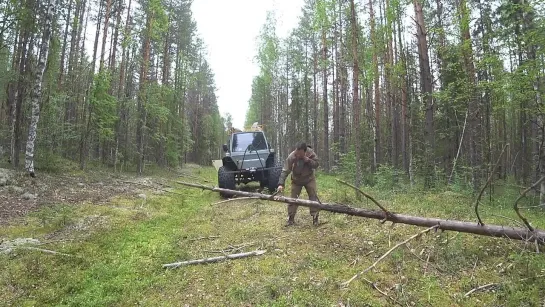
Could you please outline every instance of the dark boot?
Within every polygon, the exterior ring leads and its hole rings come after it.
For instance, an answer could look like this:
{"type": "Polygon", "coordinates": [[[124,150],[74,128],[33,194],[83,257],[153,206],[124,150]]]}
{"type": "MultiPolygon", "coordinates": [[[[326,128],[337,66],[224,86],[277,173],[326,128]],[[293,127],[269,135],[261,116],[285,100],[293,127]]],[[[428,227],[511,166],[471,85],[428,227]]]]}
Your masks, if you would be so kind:
{"type": "Polygon", "coordinates": [[[289,215],[287,223],[286,227],[287,226],[293,226],[295,224],[294,215],[289,215]]]}
{"type": "Polygon", "coordinates": [[[317,214],[316,213],[313,217],[313,224],[314,226],[318,226],[319,224],[319,215],[317,214]]]}

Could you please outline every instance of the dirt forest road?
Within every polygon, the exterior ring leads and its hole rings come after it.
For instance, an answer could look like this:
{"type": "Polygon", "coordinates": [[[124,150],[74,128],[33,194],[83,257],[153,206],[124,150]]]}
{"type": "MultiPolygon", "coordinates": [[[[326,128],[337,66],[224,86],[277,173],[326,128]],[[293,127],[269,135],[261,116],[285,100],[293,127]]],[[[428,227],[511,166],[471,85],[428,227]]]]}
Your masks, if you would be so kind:
{"type": "Polygon", "coordinates": [[[48,174],[42,173],[36,178],[31,178],[24,173],[0,168],[0,225],[5,225],[45,206],[62,204],[69,205],[76,205],[88,202],[99,205],[106,203],[112,198],[120,196],[138,198],[147,186],[153,185],[153,181],[148,177],[134,177],[102,172],[93,172],[80,175],[48,174]]]}

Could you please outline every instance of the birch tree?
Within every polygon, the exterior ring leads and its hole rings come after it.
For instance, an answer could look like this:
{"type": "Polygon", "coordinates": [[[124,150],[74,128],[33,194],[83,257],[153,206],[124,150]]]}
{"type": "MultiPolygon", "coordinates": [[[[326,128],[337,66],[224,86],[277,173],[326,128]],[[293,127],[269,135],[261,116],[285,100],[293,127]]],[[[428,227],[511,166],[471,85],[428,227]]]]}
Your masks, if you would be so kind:
{"type": "Polygon", "coordinates": [[[55,0],[49,0],[42,8],[43,21],[42,22],[43,32],[40,46],[35,78],[34,79],[31,95],[32,111],[26,147],[25,162],[25,168],[30,175],[30,176],[35,177],[34,157],[38,123],[40,118],[40,101],[42,98],[42,86],[44,73],[49,52],[52,27],[52,21],[55,10],[55,0]]]}

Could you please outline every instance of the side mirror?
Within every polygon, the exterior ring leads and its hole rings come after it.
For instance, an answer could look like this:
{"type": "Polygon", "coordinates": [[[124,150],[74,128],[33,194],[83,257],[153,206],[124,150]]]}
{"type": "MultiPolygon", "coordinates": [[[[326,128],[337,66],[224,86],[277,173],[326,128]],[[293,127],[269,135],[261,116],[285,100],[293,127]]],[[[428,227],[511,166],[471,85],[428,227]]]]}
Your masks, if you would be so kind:
{"type": "Polygon", "coordinates": [[[228,152],[229,149],[228,148],[227,144],[223,144],[222,147],[224,152],[228,152]]]}

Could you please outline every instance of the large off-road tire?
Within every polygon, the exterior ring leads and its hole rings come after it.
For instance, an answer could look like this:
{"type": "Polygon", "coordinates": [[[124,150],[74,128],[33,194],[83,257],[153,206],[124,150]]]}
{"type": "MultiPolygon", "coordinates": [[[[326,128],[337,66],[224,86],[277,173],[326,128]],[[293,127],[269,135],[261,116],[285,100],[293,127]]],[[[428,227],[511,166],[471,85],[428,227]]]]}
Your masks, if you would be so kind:
{"type": "Polygon", "coordinates": [[[282,168],[283,164],[282,161],[276,161],[274,165],[275,168],[269,170],[268,179],[268,188],[271,193],[275,191],[277,189],[279,180],[282,172],[282,168]]]}
{"type": "MultiPolygon", "coordinates": [[[[227,169],[223,166],[218,169],[218,184],[219,188],[234,190],[236,189],[235,174],[233,173],[229,173],[227,169]]],[[[229,198],[231,196],[229,195],[224,193],[220,193],[221,197],[225,198],[229,198]]]]}

